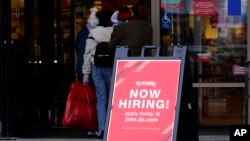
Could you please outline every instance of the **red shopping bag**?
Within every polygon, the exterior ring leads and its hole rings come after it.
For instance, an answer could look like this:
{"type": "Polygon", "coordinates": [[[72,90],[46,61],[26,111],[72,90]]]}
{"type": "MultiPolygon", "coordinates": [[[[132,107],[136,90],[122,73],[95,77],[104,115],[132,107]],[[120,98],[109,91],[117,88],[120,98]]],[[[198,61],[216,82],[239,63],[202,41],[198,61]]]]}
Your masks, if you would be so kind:
{"type": "Polygon", "coordinates": [[[92,131],[96,131],[98,125],[97,121],[96,102],[96,97],[94,89],[89,85],[83,85],[83,84],[79,82],[75,82],[71,84],[70,89],[67,100],[64,115],[62,121],[62,125],[66,127],[72,127],[83,128],[92,131]]]}

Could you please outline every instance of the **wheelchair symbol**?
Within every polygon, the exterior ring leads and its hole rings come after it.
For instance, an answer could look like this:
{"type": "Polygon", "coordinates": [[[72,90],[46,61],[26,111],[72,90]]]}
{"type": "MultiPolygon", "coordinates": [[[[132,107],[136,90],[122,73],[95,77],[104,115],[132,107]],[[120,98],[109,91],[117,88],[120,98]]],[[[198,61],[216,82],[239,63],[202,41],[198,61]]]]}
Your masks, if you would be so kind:
{"type": "Polygon", "coordinates": [[[164,16],[162,18],[162,22],[168,24],[166,23],[171,23],[171,21],[169,17],[168,18],[167,13],[164,13],[164,16]]]}

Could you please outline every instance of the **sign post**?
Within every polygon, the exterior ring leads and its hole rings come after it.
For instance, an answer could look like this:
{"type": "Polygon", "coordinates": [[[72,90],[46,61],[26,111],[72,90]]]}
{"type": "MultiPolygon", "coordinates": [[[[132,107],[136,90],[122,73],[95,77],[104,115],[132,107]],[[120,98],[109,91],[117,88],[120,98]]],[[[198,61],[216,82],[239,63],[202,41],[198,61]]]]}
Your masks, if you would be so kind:
{"type": "Polygon", "coordinates": [[[143,47],[142,56],[138,57],[128,57],[127,55],[128,49],[123,47],[117,48],[115,65],[113,73],[113,84],[111,89],[109,103],[104,141],[109,141],[175,141],[190,140],[194,141],[199,140],[195,131],[196,126],[194,122],[192,127],[184,124],[192,121],[186,121],[180,124],[181,120],[180,115],[184,116],[185,118],[194,120],[193,116],[195,116],[188,111],[192,111],[192,100],[184,98],[182,101],[183,89],[183,83],[186,54],[186,47],[177,47],[174,51],[174,56],[162,57],[158,56],[159,52],[159,48],[156,48],[157,52],[155,57],[143,57],[146,48],[143,47]],[[193,128],[194,133],[189,133],[192,129],[188,128],[193,128]],[[182,130],[186,130],[181,136],[182,130]]]}

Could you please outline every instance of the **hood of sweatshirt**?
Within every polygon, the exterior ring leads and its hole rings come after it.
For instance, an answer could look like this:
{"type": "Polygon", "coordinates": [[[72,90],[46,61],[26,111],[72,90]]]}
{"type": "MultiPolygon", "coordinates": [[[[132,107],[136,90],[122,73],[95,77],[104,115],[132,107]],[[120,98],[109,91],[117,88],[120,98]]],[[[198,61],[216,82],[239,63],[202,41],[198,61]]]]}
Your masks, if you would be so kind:
{"type": "Polygon", "coordinates": [[[95,28],[90,30],[90,33],[96,41],[101,42],[109,42],[111,37],[111,33],[113,32],[113,27],[106,27],[98,26],[95,28]]]}

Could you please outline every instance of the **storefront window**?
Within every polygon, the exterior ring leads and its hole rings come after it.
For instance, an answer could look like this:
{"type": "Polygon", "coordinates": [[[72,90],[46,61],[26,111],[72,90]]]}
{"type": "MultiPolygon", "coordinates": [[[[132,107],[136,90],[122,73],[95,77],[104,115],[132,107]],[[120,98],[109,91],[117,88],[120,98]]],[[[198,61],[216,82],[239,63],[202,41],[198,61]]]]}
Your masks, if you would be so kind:
{"type": "Polygon", "coordinates": [[[236,110],[231,106],[230,101],[235,96],[238,98],[237,103],[243,103],[242,98],[244,92],[244,88],[231,87],[229,90],[219,86],[214,87],[206,86],[206,83],[218,83],[222,84],[229,83],[244,83],[245,79],[245,63],[247,56],[247,37],[246,33],[247,27],[247,0],[236,1],[228,0],[170,0],[160,0],[160,34],[161,54],[171,55],[171,51],[174,45],[183,45],[188,46],[192,77],[192,83],[205,83],[197,90],[199,97],[199,101],[200,105],[199,109],[200,113],[200,123],[211,125],[215,124],[215,120],[208,121],[209,117],[216,117],[217,122],[226,117],[229,120],[218,124],[228,124],[232,121],[238,121],[235,123],[242,123],[243,119],[242,117],[243,105],[239,105],[236,110]],[[222,111],[216,111],[216,109],[224,110],[222,111]],[[218,108],[218,106],[222,106],[222,108],[218,108]]]}
{"type": "Polygon", "coordinates": [[[202,105],[200,110],[199,111],[199,121],[200,125],[212,125],[217,126],[222,125],[239,124],[243,124],[243,115],[244,117],[243,110],[243,98],[244,88],[201,88],[202,90],[202,105]]]}
{"type": "Polygon", "coordinates": [[[187,0],[183,1],[169,2],[162,0],[161,3],[161,40],[162,54],[167,54],[171,45],[187,45],[192,55],[193,67],[196,69],[200,68],[200,70],[197,74],[197,70],[193,70],[194,81],[197,83],[200,77],[203,82],[244,82],[244,76],[242,68],[246,59],[246,25],[247,27],[246,18],[246,9],[247,1],[242,1],[240,9],[241,9],[241,14],[232,16],[228,15],[228,6],[227,0],[217,1],[211,0],[204,3],[207,5],[212,5],[207,13],[201,11],[205,9],[201,4],[205,4],[198,0],[187,0]],[[199,5],[194,3],[194,2],[199,3],[199,5]]]}

